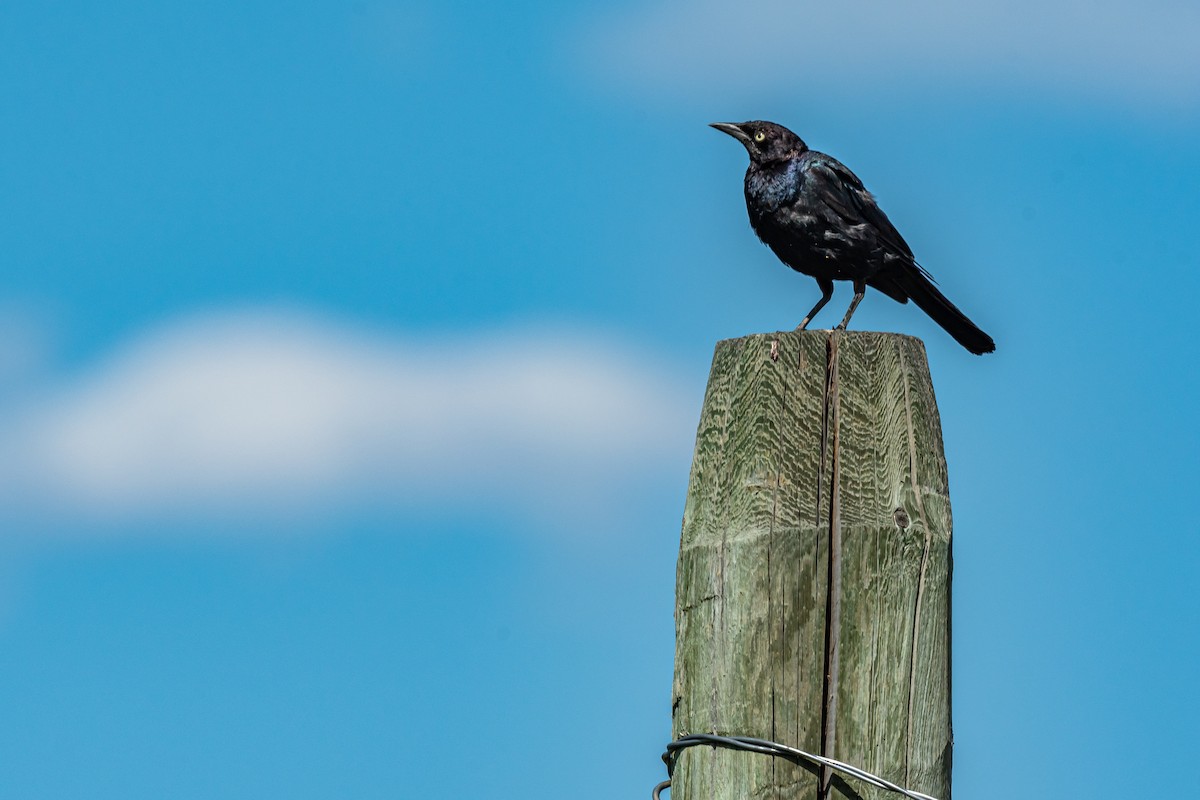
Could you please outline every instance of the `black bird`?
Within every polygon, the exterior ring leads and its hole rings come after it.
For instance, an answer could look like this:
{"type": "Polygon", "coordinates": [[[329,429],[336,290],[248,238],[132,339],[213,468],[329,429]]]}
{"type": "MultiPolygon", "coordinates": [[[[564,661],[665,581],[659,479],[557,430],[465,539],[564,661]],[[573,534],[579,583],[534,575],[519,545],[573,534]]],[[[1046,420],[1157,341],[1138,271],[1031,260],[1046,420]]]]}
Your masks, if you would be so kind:
{"type": "Polygon", "coordinates": [[[740,123],[715,123],[711,126],[738,139],[749,152],[750,164],[745,176],[745,196],[750,222],[758,237],[790,268],[815,278],[823,294],[796,329],[803,330],[832,296],[834,280],[852,280],[856,293],[838,329],[844,330],[869,285],[903,304],[911,299],[972,354],[993,353],[995,343],[936,289],[929,274],[915,260],[910,248],[854,173],[833,157],[810,149],[793,131],[772,122],[752,121],[740,123]]]}

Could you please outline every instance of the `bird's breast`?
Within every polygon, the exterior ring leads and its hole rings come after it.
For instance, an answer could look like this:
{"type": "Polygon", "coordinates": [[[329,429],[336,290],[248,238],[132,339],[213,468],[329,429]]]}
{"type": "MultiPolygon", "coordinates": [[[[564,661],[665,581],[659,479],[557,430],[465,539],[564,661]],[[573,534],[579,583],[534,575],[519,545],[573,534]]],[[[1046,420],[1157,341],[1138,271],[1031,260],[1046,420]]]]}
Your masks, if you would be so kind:
{"type": "Polygon", "coordinates": [[[774,212],[795,199],[801,184],[801,176],[787,165],[782,168],[753,167],[747,172],[745,182],[745,193],[748,207],[756,207],[767,212],[774,212]]]}

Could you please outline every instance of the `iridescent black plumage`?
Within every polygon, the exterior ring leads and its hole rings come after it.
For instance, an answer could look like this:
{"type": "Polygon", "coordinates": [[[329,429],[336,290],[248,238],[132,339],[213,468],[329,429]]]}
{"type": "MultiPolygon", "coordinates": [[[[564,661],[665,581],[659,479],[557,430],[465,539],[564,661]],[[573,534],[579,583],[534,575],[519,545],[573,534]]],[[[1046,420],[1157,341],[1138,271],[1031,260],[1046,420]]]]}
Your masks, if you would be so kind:
{"type": "Polygon", "coordinates": [[[787,266],[816,279],[823,295],[797,328],[803,329],[832,296],[833,280],[848,280],[854,283],[855,297],[838,329],[845,329],[868,284],[903,304],[911,299],[972,354],[994,352],[994,342],[934,287],[929,274],[915,261],[912,251],[856,175],[833,157],[814,151],[790,130],[771,122],[753,121],[741,123],[713,123],[713,127],[742,141],[751,158],[745,178],[745,195],[750,222],[757,235],[787,266]]]}

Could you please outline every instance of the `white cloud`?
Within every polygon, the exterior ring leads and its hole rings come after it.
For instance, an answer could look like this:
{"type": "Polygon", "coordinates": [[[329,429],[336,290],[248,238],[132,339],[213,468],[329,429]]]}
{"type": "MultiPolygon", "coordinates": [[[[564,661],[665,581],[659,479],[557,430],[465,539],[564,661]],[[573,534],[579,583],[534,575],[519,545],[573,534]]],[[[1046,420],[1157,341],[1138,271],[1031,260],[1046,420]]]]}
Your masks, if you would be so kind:
{"type": "Polygon", "coordinates": [[[685,470],[698,409],[661,367],[596,337],[549,331],[499,335],[485,332],[414,340],[279,312],[248,312],[189,319],[146,334],[84,375],[43,393],[37,404],[9,410],[0,453],[0,494],[36,512],[118,519],[167,513],[288,512],[362,500],[402,504],[488,501],[529,508],[571,497],[605,496],[630,477],[665,466],[685,470]]]}
{"type": "Polygon", "coordinates": [[[803,98],[809,85],[866,97],[916,81],[937,86],[990,84],[1005,85],[1194,106],[1200,99],[1200,5],[1182,0],[919,0],[903,3],[857,0],[838,2],[796,2],[792,0],[656,0],[640,7],[609,11],[593,25],[582,50],[587,63],[631,86],[657,91],[712,92],[717,89],[757,90],[790,88],[803,98]]]}

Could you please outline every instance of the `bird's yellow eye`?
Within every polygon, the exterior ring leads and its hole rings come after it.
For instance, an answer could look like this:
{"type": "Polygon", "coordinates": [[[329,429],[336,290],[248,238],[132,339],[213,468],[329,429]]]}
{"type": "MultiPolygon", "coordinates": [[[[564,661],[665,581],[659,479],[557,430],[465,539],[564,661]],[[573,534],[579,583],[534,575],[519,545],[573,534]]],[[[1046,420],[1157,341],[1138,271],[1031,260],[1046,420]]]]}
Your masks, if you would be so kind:
{"type": "Polygon", "coordinates": [[[764,141],[766,137],[765,132],[760,131],[755,133],[753,137],[755,141],[760,143],[764,141]]]}

